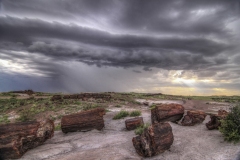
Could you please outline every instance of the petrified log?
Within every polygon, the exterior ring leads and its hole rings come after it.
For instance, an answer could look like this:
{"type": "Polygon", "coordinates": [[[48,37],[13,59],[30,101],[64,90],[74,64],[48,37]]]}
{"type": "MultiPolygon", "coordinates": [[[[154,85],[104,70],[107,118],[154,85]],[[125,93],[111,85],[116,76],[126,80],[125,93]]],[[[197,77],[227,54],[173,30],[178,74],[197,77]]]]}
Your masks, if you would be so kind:
{"type": "Polygon", "coordinates": [[[150,105],[149,104],[149,102],[146,101],[142,103],[145,105],[146,106],[150,105]]]}
{"type": "Polygon", "coordinates": [[[104,123],[103,116],[105,113],[105,109],[101,108],[96,108],[96,109],[85,111],[84,111],[74,114],[63,116],[61,120],[61,128],[63,133],[79,131],[88,131],[94,129],[100,130],[104,127],[104,123]]]}
{"type": "Polygon", "coordinates": [[[128,119],[125,121],[125,125],[127,130],[131,130],[135,129],[140,126],[144,124],[143,119],[143,117],[136,117],[134,118],[128,119]]]}
{"type": "Polygon", "coordinates": [[[62,96],[60,95],[53,95],[51,99],[51,101],[62,100],[62,96]]]}
{"type": "Polygon", "coordinates": [[[184,108],[183,106],[178,104],[173,104],[173,103],[171,104],[160,104],[155,107],[155,108],[151,110],[151,119],[153,124],[156,123],[160,122],[164,122],[168,121],[175,122],[179,120],[183,117],[184,112],[184,108]]]}
{"type": "Polygon", "coordinates": [[[149,157],[156,155],[163,152],[171,147],[172,144],[174,139],[171,126],[169,125],[171,124],[164,122],[166,123],[157,123],[152,125],[145,129],[143,133],[139,136],[137,136],[132,139],[133,145],[135,147],[136,151],[140,156],[149,157]]]}
{"type": "Polygon", "coordinates": [[[14,159],[19,158],[28,150],[36,147],[42,144],[48,139],[54,136],[54,124],[52,120],[46,120],[44,121],[39,121],[41,122],[35,121],[24,122],[9,124],[1,125],[0,128],[0,159],[14,159]]]}
{"type": "Polygon", "coordinates": [[[192,111],[187,111],[187,115],[185,115],[181,123],[183,126],[192,126],[196,124],[201,123],[205,120],[206,115],[205,112],[201,111],[196,111],[190,110],[192,111]]]}
{"type": "Polygon", "coordinates": [[[206,126],[209,130],[218,129],[221,125],[221,120],[226,118],[226,117],[228,114],[228,112],[224,110],[219,110],[218,113],[218,115],[210,115],[211,120],[207,123],[206,122],[206,126]]]}

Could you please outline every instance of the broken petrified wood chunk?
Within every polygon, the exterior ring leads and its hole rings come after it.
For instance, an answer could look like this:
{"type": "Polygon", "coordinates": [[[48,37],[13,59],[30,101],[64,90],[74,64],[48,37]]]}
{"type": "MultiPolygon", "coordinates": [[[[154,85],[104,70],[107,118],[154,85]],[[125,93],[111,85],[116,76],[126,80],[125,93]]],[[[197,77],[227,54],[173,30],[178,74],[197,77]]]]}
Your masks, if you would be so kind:
{"type": "Polygon", "coordinates": [[[191,110],[193,111],[187,111],[187,115],[185,115],[181,123],[183,126],[192,126],[196,124],[201,123],[205,120],[206,115],[205,112],[201,111],[195,111],[191,110]]]}
{"type": "Polygon", "coordinates": [[[228,112],[224,110],[219,110],[218,113],[218,115],[210,115],[211,120],[207,123],[206,122],[206,126],[209,130],[218,129],[221,125],[221,120],[226,118],[226,117],[228,114],[228,112]]]}
{"type": "Polygon", "coordinates": [[[178,104],[173,104],[174,103],[170,104],[162,104],[156,105],[156,107],[151,110],[151,119],[153,124],[156,123],[160,122],[164,122],[168,121],[175,122],[181,119],[184,113],[184,108],[183,106],[178,104]]]}
{"type": "Polygon", "coordinates": [[[222,116],[214,115],[210,115],[211,120],[207,123],[206,122],[206,126],[209,130],[218,129],[218,127],[222,126],[221,125],[221,121],[220,123],[221,117],[222,116]]]}
{"type": "Polygon", "coordinates": [[[101,108],[95,108],[97,109],[87,110],[89,111],[84,111],[74,114],[63,116],[61,120],[61,126],[62,132],[66,133],[69,132],[82,131],[86,131],[94,129],[96,129],[100,130],[104,127],[104,123],[103,116],[105,113],[105,109],[101,108]]]}
{"type": "Polygon", "coordinates": [[[218,116],[221,116],[222,118],[226,118],[226,117],[228,114],[228,112],[222,109],[218,110],[218,116]]]}
{"type": "Polygon", "coordinates": [[[139,136],[137,136],[132,139],[133,145],[135,147],[136,151],[140,156],[149,157],[156,155],[163,152],[171,147],[172,144],[174,139],[172,131],[172,129],[169,123],[158,123],[154,124],[145,129],[143,133],[139,136]]]}
{"type": "Polygon", "coordinates": [[[53,121],[49,120],[44,120],[46,121],[39,121],[41,122],[35,121],[24,122],[9,124],[1,125],[0,128],[0,159],[14,159],[19,158],[28,150],[36,147],[42,144],[48,139],[54,136],[54,125],[53,121]]]}
{"type": "Polygon", "coordinates": [[[125,125],[127,130],[133,130],[140,126],[144,124],[143,121],[143,117],[137,117],[129,119],[128,118],[125,122],[125,125]]]}
{"type": "Polygon", "coordinates": [[[146,102],[146,101],[142,103],[146,106],[150,105],[149,104],[149,102],[146,102]]]}

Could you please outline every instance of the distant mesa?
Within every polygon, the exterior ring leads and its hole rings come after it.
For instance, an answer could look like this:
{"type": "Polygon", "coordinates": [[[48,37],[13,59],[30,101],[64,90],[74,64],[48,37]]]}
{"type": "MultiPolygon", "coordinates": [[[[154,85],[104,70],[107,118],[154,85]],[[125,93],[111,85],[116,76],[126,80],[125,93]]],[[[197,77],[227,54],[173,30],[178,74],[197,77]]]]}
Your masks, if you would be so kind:
{"type": "Polygon", "coordinates": [[[27,90],[21,91],[22,90],[18,91],[12,91],[9,93],[15,93],[26,94],[31,95],[35,93],[34,91],[30,89],[31,90],[27,90]]]}

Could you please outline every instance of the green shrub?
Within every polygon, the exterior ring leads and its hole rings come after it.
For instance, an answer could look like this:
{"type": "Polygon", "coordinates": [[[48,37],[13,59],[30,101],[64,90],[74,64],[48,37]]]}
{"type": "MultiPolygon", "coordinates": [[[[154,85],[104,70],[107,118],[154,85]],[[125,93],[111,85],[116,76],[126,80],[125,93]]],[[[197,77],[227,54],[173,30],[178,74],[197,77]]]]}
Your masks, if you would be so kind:
{"type": "Polygon", "coordinates": [[[130,113],[131,118],[132,117],[140,116],[141,115],[141,111],[137,110],[133,111],[130,113]]]}
{"type": "Polygon", "coordinates": [[[141,102],[139,102],[135,100],[130,100],[130,103],[134,104],[141,105],[141,102]]]}
{"type": "Polygon", "coordinates": [[[135,134],[137,135],[141,135],[145,129],[149,127],[151,125],[148,123],[145,124],[140,126],[135,129],[135,134]]]}
{"type": "Polygon", "coordinates": [[[30,110],[25,109],[25,110],[21,112],[19,118],[17,118],[17,121],[19,121],[23,122],[31,120],[33,117],[33,116],[30,111],[30,110]]]}
{"type": "Polygon", "coordinates": [[[154,109],[156,106],[156,104],[154,104],[150,106],[150,110],[154,109]]]}
{"type": "Polygon", "coordinates": [[[114,120],[123,118],[128,116],[129,114],[129,112],[123,110],[121,111],[113,117],[114,120]]]}
{"type": "Polygon", "coordinates": [[[108,106],[104,104],[92,103],[82,103],[81,107],[83,111],[84,110],[86,110],[84,111],[89,110],[97,108],[107,108],[108,106]]]}
{"type": "Polygon", "coordinates": [[[56,131],[61,130],[61,125],[59,124],[57,124],[54,129],[56,131]]]}
{"type": "Polygon", "coordinates": [[[106,109],[105,108],[105,112],[112,112],[110,110],[106,109]]]}
{"type": "Polygon", "coordinates": [[[236,105],[238,106],[233,107],[230,112],[225,119],[221,120],[221,127],[219,129],[220,131],[223,135],[225,140],[227,141],[236,143],[240,141],[240,105],[236,105]]]}
{"type": "Polygon", "coordinates": [[[8,123],[10,122],[7,115],[0,115],[0,124],[3,123],[3,124],[8,123]]]}

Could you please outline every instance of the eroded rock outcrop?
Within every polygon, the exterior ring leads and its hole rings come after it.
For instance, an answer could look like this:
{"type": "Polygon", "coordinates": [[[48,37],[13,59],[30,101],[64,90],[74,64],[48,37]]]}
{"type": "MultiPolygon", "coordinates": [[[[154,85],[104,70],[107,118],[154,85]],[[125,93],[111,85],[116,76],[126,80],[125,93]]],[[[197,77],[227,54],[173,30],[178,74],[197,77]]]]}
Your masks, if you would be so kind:
{"type": "Polygon", "coordinates": [[[183,126],[192,126],[196,124],[201,123],[205,120],[206,115],[205,112],[196,110],[197,111],[193,110],[190,110],[192,111],[187,111],[187,115],[185,115],[181,123],[183,126]]]}
{"type": "Polygon", "coordinates": [[[54,125],[53,121],[49,120],[44,120],[46,121],[33,121],[16,123],[1,125],[0,128],[0,159],[16,159],[21,157],[28,150],[36,147],[42,144],[48,139],[54,136],[54,125]]]}
{"type": "Polygon", "coordinates": [[[141,135],[137,136],[132,139],[133,145],[135,148],[137,153],[141,156],[145,157],[149,157],[162,153],[170,148],[174,140],[174,139],[171,126],[169,125],[171,124],[164,122],[166,123],[157,123],[152,125],[145,129],[143,133],[141,135]]]}
{"type": "Polygon", "coordinates": [[[52,96],[51,100],[53,101],[65,99],[74,99],[87,100],[92,98],[93,99],[100,99],[108,101],[111,99],[111,95],[110,94],[100,93],[80,93],[82,94],[77,94],[65,95],[61,96],[63,95],[56,95],[52,96]]]}
{"type": "Polygon", "coordinates": [[[207,123],[206,122],[206,126],[209,130],[218,129],[221,125],[221,120],[226,118],[226,117],[228,114],[228,112],[224,110],[219,110],[217,115],[210,115],[211,120],[207,123]]]}
{"type": "Polygon", "coordinates": [[[15,93],[26,94],[31,95],[35,93],[33,90],[26,90],[22,91],[13,91],[10,93],[15,93]]]}
{"type": "Polygon", "coordinates": [[[133,130],[140,126],[144,124],[143,119],[143,117],[137,117],[129,119],[128,118],[125,122],[125,125],[127,130],[133,130]]]}
{"type": "Polygon", "coordinates": [[[184,107],[182,105],[178,104],[173,104],[173,103],[171,104],[159,104],[155,106],[156,107],[151,110],[151,120],[154,125],[154,123],[170,121],[173,122],[179,121],[183,116],[184,112],[184,107]]]}

